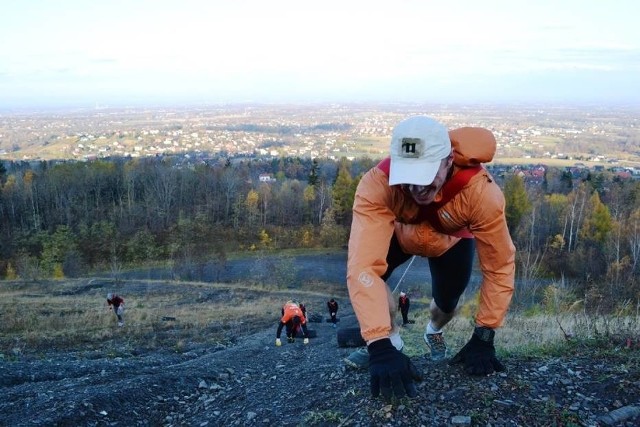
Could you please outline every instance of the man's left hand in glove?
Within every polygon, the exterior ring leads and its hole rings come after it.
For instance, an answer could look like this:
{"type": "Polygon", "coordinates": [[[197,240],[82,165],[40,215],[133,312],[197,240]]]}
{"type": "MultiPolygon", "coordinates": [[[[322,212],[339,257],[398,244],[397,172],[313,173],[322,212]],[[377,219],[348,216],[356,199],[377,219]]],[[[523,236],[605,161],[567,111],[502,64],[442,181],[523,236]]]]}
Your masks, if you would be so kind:
{"type": "Polygon", "coordinates": [[[371,393],[373,397],[378,397],[381,393],[384,399],[389,400],[394,396],[400,398],[406,395],[410,397],[415,397],[417,393],[414,381],[421,381],[422,378],[418,370],[408,357],[393,346],[390,339],[386,338],[368,344],[371,393]]]}
{"type": "Polygon", "coordinates": [[[465,345],[449,362],[450,365],[460,363],[464,363],[464,368],[467,373],[471,375],[488,375],[494,372],[500,372],[505,370],[504,365],[495,357],[495,348],[493,343],[495,331],[489,328],[483,327],[476,327],[470,340],[465,345]]]}

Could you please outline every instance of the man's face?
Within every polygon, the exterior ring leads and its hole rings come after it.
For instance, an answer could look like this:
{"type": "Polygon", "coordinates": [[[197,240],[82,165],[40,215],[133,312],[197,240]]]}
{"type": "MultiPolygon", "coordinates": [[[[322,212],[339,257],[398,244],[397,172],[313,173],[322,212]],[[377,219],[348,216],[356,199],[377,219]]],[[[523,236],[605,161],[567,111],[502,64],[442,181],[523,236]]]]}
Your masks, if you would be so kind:
{"type": "Polygon", "coordinates": [[[433,181],[430,185],[424,186],[409,184],[402,184],[402,188],[410,194],[416,203],[423,206],[428,205],[433,202],[437,194],[444,184],[446,180],[448,173],[452,163],[452,157],[450,156],[444,159],[443,159],[433,181]]]}

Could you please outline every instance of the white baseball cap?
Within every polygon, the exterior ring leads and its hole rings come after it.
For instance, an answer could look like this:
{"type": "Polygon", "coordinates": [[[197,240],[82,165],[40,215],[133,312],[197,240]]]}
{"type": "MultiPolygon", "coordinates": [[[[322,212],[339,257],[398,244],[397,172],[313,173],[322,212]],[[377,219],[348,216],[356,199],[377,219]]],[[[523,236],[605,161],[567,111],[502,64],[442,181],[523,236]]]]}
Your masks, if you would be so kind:
{"type": "Polygon", "coordinates": [[[405,184],[428,185],[432,183],[443,159],[451,153],[451,144],[446,127],[432,118],[425,116],[413,116],[402,121],[393,128],[391,143],[391,155],[389,185],[405,184]]]}

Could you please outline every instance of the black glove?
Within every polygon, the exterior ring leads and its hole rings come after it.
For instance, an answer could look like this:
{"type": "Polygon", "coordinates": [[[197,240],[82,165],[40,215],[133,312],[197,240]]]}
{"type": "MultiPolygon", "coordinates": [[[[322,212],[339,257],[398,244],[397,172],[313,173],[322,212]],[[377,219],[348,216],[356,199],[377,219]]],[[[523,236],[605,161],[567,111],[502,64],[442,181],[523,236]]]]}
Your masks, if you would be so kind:
{"type": "Polygon", "coordinates": [[[489,328],[483,327],[476,327],[470,340],[465,345],[448,363],[451,365],[464,362],[464,368],[467,373],[473,375],[489,375],[495,371],[500,372],[505,370],[504,365],[495,357],[494,339],[495,331],[489,328]]]}
{"type": "Polygon", "coordinates": [[[384,399],[390,400],[393,395],[398,398],[403,397],[405,394],[410,397],[415,397],[417,393],[414,381],[421,381],[422,378],[418,370],[408,357],[394,347],[389,338],[376,341],[368,345],[371,394],[377,398],[381,392],[384,399]]]}

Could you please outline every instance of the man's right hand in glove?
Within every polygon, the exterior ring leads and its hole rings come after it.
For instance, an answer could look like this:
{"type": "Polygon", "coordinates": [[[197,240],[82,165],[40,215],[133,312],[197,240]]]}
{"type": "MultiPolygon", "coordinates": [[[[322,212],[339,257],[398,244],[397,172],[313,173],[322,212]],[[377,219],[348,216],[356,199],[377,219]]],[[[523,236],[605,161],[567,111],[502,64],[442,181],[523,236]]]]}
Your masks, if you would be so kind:
{"type": "Polygon", "coordinates": [[[400,398],[406,395],[410,397],[415,397],[417,393],[414,382],[423,380],[418,370],[408,357],[394,347],[390,339],[387,338],[375,341],[368,345],[371,393],[373,397],[378,397],[381,393],[385,400],[390,400],[393,396],[400,398]]]}
{"type": "Polygon", "coordinates": [[[281,347],[281,342],[280,338],[276,338],[275,343],[275,345],[279,347],[280,345],[281,347]]]}
{"type": "Polygon", "coordinates": [[[465,371],[471,375],[491,375],[494,371],[499,372],[506,370],[504,366],[495,356],[495,350],[493,342],[495,333],[492,329],[484,327],[476,327],[471,338],[467,343],[448,363],[451,365],[463,362],[465,371]]]}

